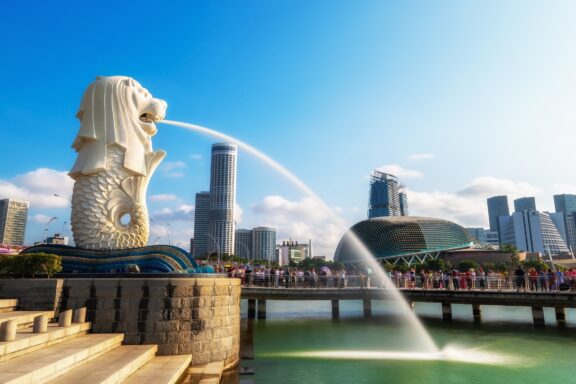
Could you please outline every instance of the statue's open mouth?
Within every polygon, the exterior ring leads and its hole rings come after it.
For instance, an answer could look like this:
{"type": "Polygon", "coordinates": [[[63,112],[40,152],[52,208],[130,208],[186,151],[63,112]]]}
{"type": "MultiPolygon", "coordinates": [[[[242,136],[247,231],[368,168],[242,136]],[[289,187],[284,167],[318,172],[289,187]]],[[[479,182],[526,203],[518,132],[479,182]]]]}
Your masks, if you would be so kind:
{"type": "Polygon", "coordinates": [[[157,122],[160,120],[160,117],[149,113],[144,113],[139,117],[140,121],[148,123],[152,123],[157,122]]]}

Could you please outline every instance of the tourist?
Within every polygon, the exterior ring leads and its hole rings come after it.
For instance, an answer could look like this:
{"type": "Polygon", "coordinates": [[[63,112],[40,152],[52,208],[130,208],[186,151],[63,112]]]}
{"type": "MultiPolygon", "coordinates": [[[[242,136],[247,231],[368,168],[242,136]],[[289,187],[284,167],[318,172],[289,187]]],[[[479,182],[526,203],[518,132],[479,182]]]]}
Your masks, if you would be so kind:
{"type": "Polygon", "coordinates": [[[537,285],[538,273],[534,267],[531,267],[528,272],[528,277],[530,285],[530,291],[537,291],[537,285]]]}
{"type": "Polygon", "coordinates": [[[519,292],[521,288],[525,291],[526,290],[525,277],[526,273],[525,272],[520,265],[519,265],[517,269],[515,270],[516,286],[518,292],[519,292]]]}

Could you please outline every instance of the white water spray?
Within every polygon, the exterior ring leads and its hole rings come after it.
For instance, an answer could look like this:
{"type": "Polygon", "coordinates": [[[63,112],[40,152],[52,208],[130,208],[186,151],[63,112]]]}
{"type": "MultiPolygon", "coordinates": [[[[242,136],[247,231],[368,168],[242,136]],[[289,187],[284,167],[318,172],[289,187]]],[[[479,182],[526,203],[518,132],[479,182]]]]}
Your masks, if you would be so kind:
{"type": "Polygon", "coordinates": [[[282,175],[300,190],[308,196],[314,199],[317,204],[337,223],[339,229],[349,237],[355,245],[362,258],[379,278],[385,281],[389,291],[397,302],[401,304],[409,323],[415,332],[413,336],[418,342],[419,347],[428,354],[433,353],[438,353],[438,348],[430,336],[399,291],[395,287],[391,280],[365,246],[351,231],[346,232],[347,228],[344,221],[329,207],[307,186],[293,174],[288,170],[268,156],[250,145],[230,136],[205,127],[186,123],[167,120],[163,120],[162,123],[178,126],[233,143],[250,154],[261,160],[267,165],[282,175]]]}

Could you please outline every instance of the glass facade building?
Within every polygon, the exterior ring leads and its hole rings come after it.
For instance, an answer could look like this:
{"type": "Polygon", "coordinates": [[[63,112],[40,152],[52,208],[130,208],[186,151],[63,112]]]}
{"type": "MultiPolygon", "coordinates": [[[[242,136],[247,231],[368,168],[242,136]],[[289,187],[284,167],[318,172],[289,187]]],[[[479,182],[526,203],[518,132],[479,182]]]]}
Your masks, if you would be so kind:
{"type": "Polygon", "coordinates": [[[487,199],[488,210],[490,230],[494,232],[499,232],[498,225],[498,216],[509,216],[510,213],[507,196],[503,195],[504,196],[497,196],[491,197],[487,199]]]}
{"type": "Polygon", "coordinates": [[[521,212],[516,212],[507,217],[501,216],[499,219],[502,232],[501,242],[504,244],[510,244],[522,251],[531,252],[536,252],[546,255],[553,255],[568,254],[569,250],[566,244],[566,230],[563,221],[562,214],[540,212],[533,210],[524,210],[521,212]]]}
{"type": "Polygon", "coordinates": [[[210,192],[200,192],[196,194],[195,201],[194,230],[193,249],[191,249],[192,255],[196,257],[205,255],[209,251],[208,243],[209,245],[208,229],[210,198],[210,192]]]}
{"type": "Polygon", "coordinates": [[[210,253],[215,252],[222,254],[233,254],[234,250],[235,220],[236,187],[237,163],[237,146],[229,143],[217,143],[212,145],[210,185],[210,195],[208,229],[208,237],[214,241],[208,241],[208,250],[210,253]]]}
{"type": "Polygon", "coordinates": [[[515,212],[521,212],[527,210],[532,210],[536,211],[536,207],[535,198],[533,197],[522,197],[524,198],[519,198],[514,200],[514,206],[515,212]]]}
{"type": "Polygon", "coordinates": [[[13,245],[24,245],[24,240],[28,214],[29,202],[21,201],[10,199],[2,199],[0,202],[0,244],[13,245]]]}
{"type": "Polygon", "coordinates": [[[275,261],[276,251],[276,229],[268,227],[257,227],[252,229],[252,252],[253,254],[252,259],[270,262],[275,261]]]}
{"type": "Polygon", "coordinates": [[[237,229],[235,233],[235,250],[234,254],[239,257],[245,259],[252,259],[252,230],[244,229],[237,229]]]}
{"type": "Polygon", "coordinates": [[[567,244],[573,253],[576,249],[576,195],[572,194],[562,194],[558,195],[554,195],[554,199],[555,209],[556,213],[560,213],[563,215],[564,223],[566,231],[567,244]]]}
{"type": "Polygon", "coordinates": [[[369,199],[368,218],[395,216],[408,216],[408,209],[407,198],[404,185],[399,182],[396,176],[376,170],[374,170],[370,178],[370,188],[369,199]]]}

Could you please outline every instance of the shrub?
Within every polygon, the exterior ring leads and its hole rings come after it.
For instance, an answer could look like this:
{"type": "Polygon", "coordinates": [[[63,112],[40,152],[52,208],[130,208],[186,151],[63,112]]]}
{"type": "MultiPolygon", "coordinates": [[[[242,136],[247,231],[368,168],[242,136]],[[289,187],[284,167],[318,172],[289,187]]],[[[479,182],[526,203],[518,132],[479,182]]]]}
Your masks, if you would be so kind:
{"type": "Polygon", "coordinates": [[[61,257],[53,254],[37,253],[29,253],[31,254],[9,255],[0,256],[0,275],[17,276],[23,276],[30,275],[35,278],[37,274],[44,274],[49,277],[62,270],[62,266],[61,257]]]}

